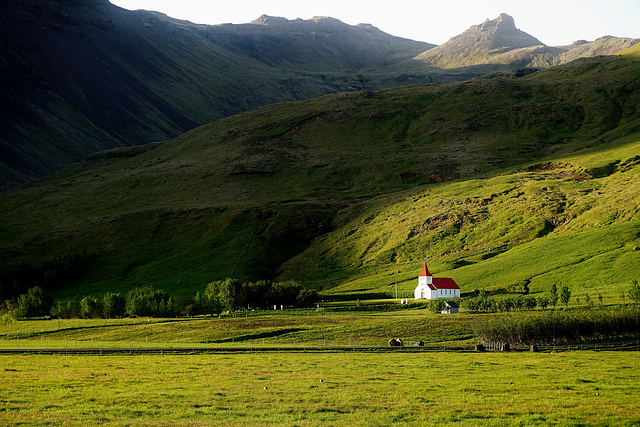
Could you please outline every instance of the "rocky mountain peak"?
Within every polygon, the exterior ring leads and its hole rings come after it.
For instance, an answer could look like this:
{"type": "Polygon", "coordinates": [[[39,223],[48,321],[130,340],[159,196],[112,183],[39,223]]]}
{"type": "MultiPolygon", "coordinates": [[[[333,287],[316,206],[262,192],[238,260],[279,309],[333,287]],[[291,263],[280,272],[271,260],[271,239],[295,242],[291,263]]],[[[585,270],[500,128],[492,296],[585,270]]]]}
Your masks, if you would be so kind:
{"type": "Polygon", "coordinates": [[[493,20],[486,19],[484,23],[472,27],[453,39],[463,39],[466,43],[473,42],[477,47],[485,49],[491,49],[508,48],[512,49],[540,45],[544,45],[538,39],[516,28],[514,18],[505,13],[503,13],[493,20]]]}
{"type": "Polygon", "coordinates": [[[487,19],[481,24],[473,26],[459,35],[452,38],[447,42],[420,55],[418,59],[434,65],[447,67],[468,65],[481,61],[486,61],[489,56],[500,54],[514,50],[534,46],[545,46],[538,39],[518,29],[513,18],[505,12],[494,19],[487,19]]]}
{"type": "Polygon", "coordinates": [[[251,24],[258,25],[285,25],[289,23],[289,20],[283,17],[275,17],[264,14],[252,21],[251,20],[251,24]]]}

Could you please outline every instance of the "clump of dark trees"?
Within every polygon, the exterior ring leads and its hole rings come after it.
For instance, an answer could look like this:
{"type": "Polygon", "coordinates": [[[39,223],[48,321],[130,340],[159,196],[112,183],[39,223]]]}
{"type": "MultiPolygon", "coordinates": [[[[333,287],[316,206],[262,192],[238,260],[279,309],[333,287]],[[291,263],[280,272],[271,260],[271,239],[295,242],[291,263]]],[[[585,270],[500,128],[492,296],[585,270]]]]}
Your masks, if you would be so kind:
{"type": "Polygon", "coordinates": [[[251,309],[265,309],[287,307],[296,307],[300,308],[311,307],[318,299],[318,293],[313,290],[303,289],[301,285],[293,281],[283,282],[260,281],[243,283],[234,279],[226,279],[208,284],[205,290],[196,294],[193,304],[186,307],[185,311],[194,314],[210,314],[219,315],[223,309],[234,311],[242,308],[251,309]]]}
{"type": "Polygon", "coordinates": [[[48,316],[58,318],[117,318],[127,316],[142,316],[169,317],[176,315],[176,309],[172,298],[167,292],[154,289],[150,286],[137,287],[125,295],[117,293],[105,293],[99,298],[92,296],[85,296],[80,299],[76,297],[65,300],[54,301],[43,288],[36,286],[28,290],[25,294],[21,294],[17,299],[5,300],[0,308],[3,321],[7,321],[28,318],[40,318],[48,316]]]}
{"type": "Polygon", "coordinates": [[[148,286],[140,286],[133,289],[125,295],[118,293],[105,293],[100,298],[93,296],[76,297],[65,300],[54,301],[42,287],[34,286],[16,298],[5,300],[0,306],[0,313],[3,323],[19,319],[45,317],[49,316],[57,318],[118,318],[126,316],[171,317],[181,314],[219,314],[225,309],[234,311],[241,308],[296,307],[311,307],[318,299],[317,291],[307,290],[295,282],[272,282],[265,281],[241,283],[233,278],[210,283],[202,293],[198,291],[193,302],[182,310],[177,308],[173,298],[167,292],[148,286]]]}
{"type": "Polygon", "coordinates": [[[61,256],[45,260],[38,263],[23,263],[10,267],[3,266],[3,271],[0,275],[0,301],[15,299],[20,295],[27,293],[29,289],[36,286],[46,290],[52,290],[57,288],[62,284],[77,279],[87,266],[92,256],[84,252],[80,252],[61,256]]]}

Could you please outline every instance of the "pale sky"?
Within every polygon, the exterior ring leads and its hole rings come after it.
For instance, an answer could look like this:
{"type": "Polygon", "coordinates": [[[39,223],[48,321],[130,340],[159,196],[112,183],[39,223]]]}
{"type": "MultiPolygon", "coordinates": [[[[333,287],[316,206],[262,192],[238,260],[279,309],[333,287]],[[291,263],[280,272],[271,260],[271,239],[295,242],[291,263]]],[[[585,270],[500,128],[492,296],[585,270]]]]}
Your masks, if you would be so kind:
{"type": "Polygon", "coordinates": [[[437,0],[401,0],[381,2],[361,1],[339,0],[306,1],[300,0],[228,0],[224,2],[217,0],[109,0],[114,4],[130,10],[141,9],[160,11],[172,17],[203,24],[247,23],[264,14],[292,19],[308,19],[314,16],[330,16],[349,24],[368,23],[392,35],[437,44],[441,44],[472,26],[482,23],[486,19],[493,19],[503,12],[513,16],[517,27],[551,46],[565,45],[581,39],[591,41],[606,35],[640,38],[640,0],[437,0]]]}

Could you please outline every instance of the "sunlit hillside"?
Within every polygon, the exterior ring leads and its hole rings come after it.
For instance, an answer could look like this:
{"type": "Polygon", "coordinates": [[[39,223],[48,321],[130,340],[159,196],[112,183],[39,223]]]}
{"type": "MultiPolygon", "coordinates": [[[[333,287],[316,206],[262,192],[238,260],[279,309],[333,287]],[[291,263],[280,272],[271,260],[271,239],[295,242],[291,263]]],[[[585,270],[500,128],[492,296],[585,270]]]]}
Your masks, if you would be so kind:
{"type": "Polygon", "coordinates": [[[108,290],[127,291],[135,283],[151,284],[177,294],[184,301],[210,280],[233,277],[245,280],[288,278],[322,291],[389,290],[396,281],[408,290],[425,256],[435,273],[455,277],[465,291],[477,288],[510,288],[529,279],[533,289],[542,289],[554,280],[578,288],[586,284],[614,297],[633,278],[638,236],[638,135],[640,128],[638,89],[640,65],[633,55],[579,60],[568,65],[519,77],[498,74],[454,84],[408,86],[379,92],[342,93],[294,103],[275,104],[211,123],[167,142],[103,152],[22,189],[5,193],[0,204],[0,251],[4,295],[41,281],[58,295],[99,293],[108,290]],[[74,268],[68,266],[70,259],[80,260],[74,268]]]}

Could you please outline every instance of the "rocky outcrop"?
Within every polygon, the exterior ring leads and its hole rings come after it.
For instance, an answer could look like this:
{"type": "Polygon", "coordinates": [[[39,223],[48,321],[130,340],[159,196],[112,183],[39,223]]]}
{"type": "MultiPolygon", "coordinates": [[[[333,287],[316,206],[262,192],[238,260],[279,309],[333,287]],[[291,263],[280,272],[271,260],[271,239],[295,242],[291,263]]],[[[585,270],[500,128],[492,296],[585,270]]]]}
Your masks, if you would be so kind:
{"type": "Polygon", "coordinates": [[[496,65],[500,64],[513,68],[538,67],[546,67],[563,64],[578,58],[602,55],[614,55],[638,42],[638,39],[625,38],[606,36],[591,42],[584,40],[579,40],[569,46],[548,47],[536,38],[517,28],[512,17],[504,13],[495,19],[486,21],[479,25],[474,26],[443,44],[418,55],[416,59],[432,66],[443,68],[457,68],[491,64],[496,65]]]}

